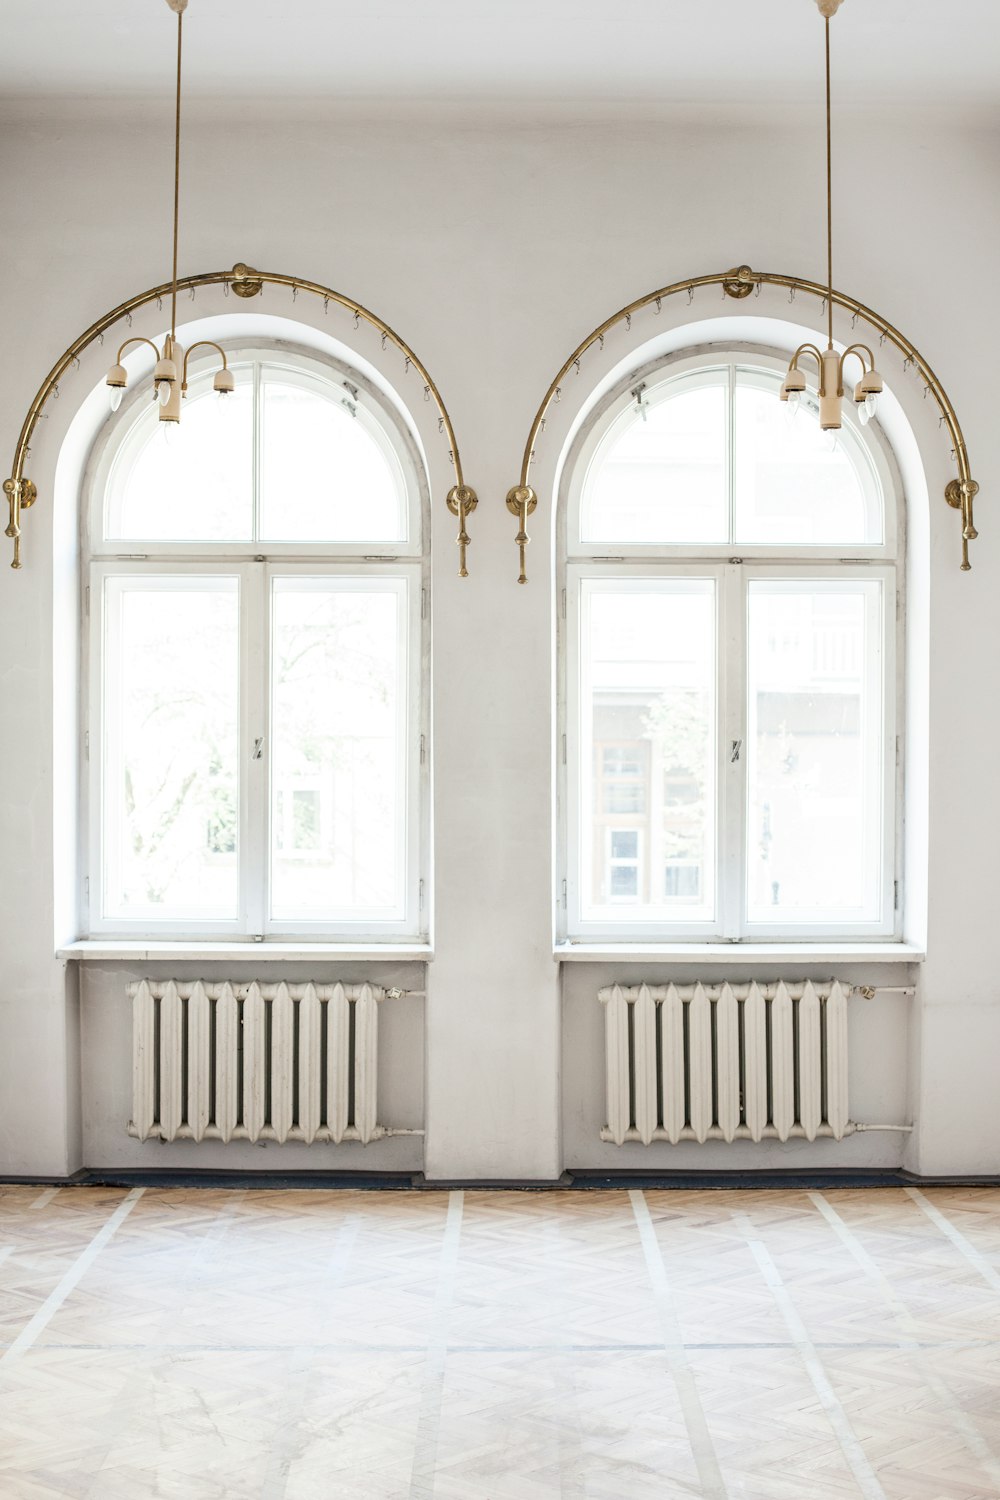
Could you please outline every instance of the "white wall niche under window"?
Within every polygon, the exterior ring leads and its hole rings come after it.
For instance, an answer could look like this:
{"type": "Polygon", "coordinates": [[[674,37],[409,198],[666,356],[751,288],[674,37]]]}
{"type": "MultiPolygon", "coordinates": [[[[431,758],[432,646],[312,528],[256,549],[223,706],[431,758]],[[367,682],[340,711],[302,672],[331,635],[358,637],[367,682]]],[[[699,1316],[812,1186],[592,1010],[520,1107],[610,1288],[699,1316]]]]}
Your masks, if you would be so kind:
{"type": "Polygon", "coordinates": [[[903,699],[899,675],[902,528],[895,467],[876,423],[864,430],[849,411],[836,448],[831,451],[809,404],[789,423],[777,395],[787,361],[767,351],[708,349],[635,370],[610,392],[581,425],[565,463],[557,524],[560,613],[557,628],[560,708],[558,774],[556,939],[584,944],[793,943],[891,942],[899,938],[903,699]],[[634,860],[623,864],[624,830],[635,842],[634,860]]]}
{"type": "Polygon", "coordinates": [[[428,737],[427,481],[405,421],[381,392],[340,362],[280,347],[241,346],[229,352],[238,383],[232,399],[210,395],[211,372],[197,367],[174,444],[167,445],[148,397],[138,394],[108,422],[95,447],[84,526],[85,582],[89,613],[86,703],[88,863],[81,883],[82,929],[94,939],[263,939],[371,945],[427,940],[424,896],[429,834],[428,737]]]}

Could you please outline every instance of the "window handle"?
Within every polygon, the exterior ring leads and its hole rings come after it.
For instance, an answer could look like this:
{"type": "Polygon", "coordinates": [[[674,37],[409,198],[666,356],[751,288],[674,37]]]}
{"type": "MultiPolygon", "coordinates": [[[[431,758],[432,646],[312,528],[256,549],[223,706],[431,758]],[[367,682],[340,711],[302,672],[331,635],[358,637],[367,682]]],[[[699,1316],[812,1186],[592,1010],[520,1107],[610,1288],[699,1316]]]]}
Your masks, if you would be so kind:
{"type": "Polygon", "coordinates": [[[731,754],[730,758],[732,764],[740,760],[743,742],[741,739],[734,739],[731,743],[731,754]]]}
{"type": "Polygon", "coordinates": [[[256,737],[253,742],[252,759],[258,761],[262,759],[264,741],[263,737],[256,737]]]}

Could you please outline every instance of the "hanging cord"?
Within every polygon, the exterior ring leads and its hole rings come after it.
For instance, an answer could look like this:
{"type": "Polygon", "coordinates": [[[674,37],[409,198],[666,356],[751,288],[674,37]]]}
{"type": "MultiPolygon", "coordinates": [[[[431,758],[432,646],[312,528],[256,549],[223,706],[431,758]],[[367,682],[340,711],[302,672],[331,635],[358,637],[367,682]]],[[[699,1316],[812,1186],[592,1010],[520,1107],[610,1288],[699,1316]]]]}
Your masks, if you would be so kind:
{"type": "Polygon", "coordinates": [[[173,221],[173,253],[171,307],[171,340],[176,338],[176,318],[178,263],[179,209],[180,152],[181,104],[182,46],[183,7],[177,9],[177,55],[175,121],[175,155],[173,221]]]}
{"type": "Polygon", "coordinates": [[[828,347],[833,349],[833,270],[832,263],[833,247],[832,224],[832,146],[831,99],[830,24],[830,19],[828,15],[825,19],[826,106],[827,193],[828,296],[827,301],[828,323],[828,347]]]}

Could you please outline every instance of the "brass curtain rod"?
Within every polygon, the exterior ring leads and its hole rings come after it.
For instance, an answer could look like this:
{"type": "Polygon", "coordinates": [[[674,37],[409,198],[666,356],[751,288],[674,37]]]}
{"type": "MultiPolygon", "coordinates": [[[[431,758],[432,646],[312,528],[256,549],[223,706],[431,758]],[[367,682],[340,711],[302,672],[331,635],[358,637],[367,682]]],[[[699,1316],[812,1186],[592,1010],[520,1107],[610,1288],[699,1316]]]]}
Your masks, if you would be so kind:
{"type": "Polygon", "coordinates": [[[36,502],[37,488],[23,470],[38,421],[64,373],[91,344],[122,319],[149,304],[160,301],[174,291],[213,285],[228,285],[240,298],[249,299],[260,294],[264,285],[285,286],[296,292],[309,292],[344,309],[358,321],[364,321],[403,355],[408,369],[411,365],[436,407],[455,473],[455,483],[445,499],[451,513],[462,518],[459,541],[464,569],[464,549],[468,542],[463,521],[478,505],[476,492],[465,483],[459,450],[451,419],[436,383],[410,346],[384,321],[360,303],[324,285],[305,278],[258,270],[239,262],[231,270],[200,273],[164,283],[129,298],[94,322],[63,352],[41,384],[25,416],[15,448],[11,476],[3,484],[11,518],[4,534],[15,543],[11,568],[20,569],[20,513],[36,502]]]}
{"type": "Polygon", "coordinates": [[[620,323],[630,324],[635,313],[677,294],[711,286],[721,286],[727,296],[741,301],[763,285],[779,286],[829,301],[828,313],[831,317],[834,304],[873,327],[881,341],[888,341],[919,371],[927,390],[934,398],[950,433],[953,454],[959,473],[946,487],[944,497],[949,506],[962,512],[962,571],[970,571],[968,543],[977,536],[973,519],[973,502],[980,486],[971,476],[967,448],[957,414],[940,380],[914,345],[880,314],[853,298],[819,283],[780,273],[758,272],[744,264],[730,270],[691,277],[662,287],[631,302],[593,329],[567,358],[547,390],[531,424],[523,452],[519,483],[507,493],[507,507],[521,519],[517,541],[522,550],[522,582],[523,576],[524,518],[537,506],[537,495],[528,481],[536,445],[551,404],[561,390],[567,375],[589,350],[620,323]]]}

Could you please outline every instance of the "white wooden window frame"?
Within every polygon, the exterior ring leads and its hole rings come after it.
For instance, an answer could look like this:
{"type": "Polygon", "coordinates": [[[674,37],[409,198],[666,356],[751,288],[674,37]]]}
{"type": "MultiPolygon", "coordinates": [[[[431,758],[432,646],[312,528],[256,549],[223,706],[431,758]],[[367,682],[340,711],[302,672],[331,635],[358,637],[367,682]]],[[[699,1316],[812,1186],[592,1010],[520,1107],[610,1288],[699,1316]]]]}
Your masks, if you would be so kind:
{"type": "Polygon", "coordinates": [[[556,790],[556,940],[628,946],[653,942],[806,943],[820,947],[849,939],[867,942],[898,942],[902,934],[903,744],[903,512],[896,466],[876,422],[863,430],[850,410],[845,416],[846,441],[853,445],[856,467],[883,507],[882,541],[868,544],[775,547],[740,544],[738,559],[731,544],[692,547],[614,545],[583,544],[580,539],[580,507],[588,469],[615,420],[636,403],[635,387],[644,382],[643,401],[663,400],[666,388],[685,376],[700,384],[720,370],[731,383],[736,369],[762,371],[761,385],[784,375],[788,357],[753,346],[693,351],[631,371],[596,407],[581,427],[564,467],[557,518],[557,661],[556,790]],[[747,606],[749,583],[756,578],[794,581],[879,579],[883,593],[879,680],[883,702],[881,792],[881,898],[874,921],[749,923],[746,918],[747,606]],[[717,591],[717,717],[716,916],[714,921],[629,920],[626,911],[614,920],[588,921],[583,916],[582,778],[588,774],[589,734],[581,732],[581,582],[587,578],[614,581],[673,578],[714,578],[717,591]],[[729,754],[734,739],[743,742],[738,762],[729,754]]]}
{"type": "MultiPolygon", "coordinates": [[[[416,442],[387,398],[353,370],[321,355],[255,343],[232,347],[237,357],[295,370],[310,381],[351,379],[401,463],[408,536],[394,543],[150,542],[108,541],[102,536],[106,488],[113,460],[123,440],[114,417],[102,431],[86,475],[88,504],[81,511],[87,628],[84,632],[82,770],[83,863],[80,872],[81,929],[93,937],[156,940],[213,938],[388,945],[428,940],[429,914],[425,897],[430,848],[429,689],[429,561],[424,552],[429,494],[416,442]],[[104,604],[106,580],[114,576],[183,589],[185,581],[210,577],[238,579],[240,595],[239,766],[239,910],[235,921],[138,918],[135,922],[103,916],[104,604]],[[400,800],[405,809],[398,834],[403,850],[404,894],[399,912],[355,921],[326,920],[275,921],[270,918],[270,605],[272,580],[282,575],[360,589],[395,589],[404,601],[400,614],[401,747],[404,753],[400,800]],[[262,737],[265,753],[255,760],[252,746],[262,737]]],[[[258,464],[254,461],[255,514],[258,464]]],[[[133,394],[132,405],[149,396],[133,394]]]]}

